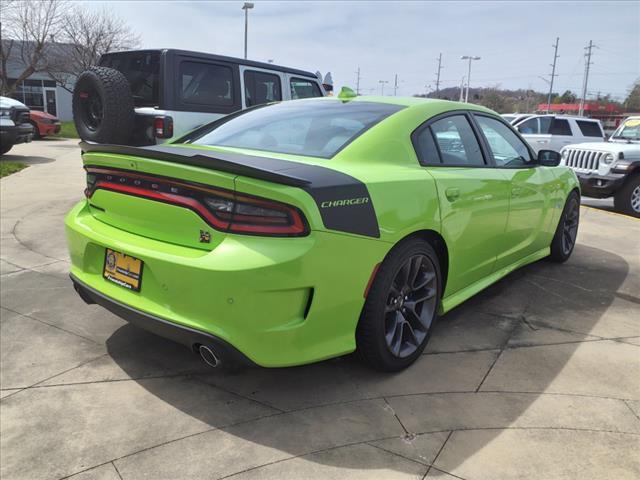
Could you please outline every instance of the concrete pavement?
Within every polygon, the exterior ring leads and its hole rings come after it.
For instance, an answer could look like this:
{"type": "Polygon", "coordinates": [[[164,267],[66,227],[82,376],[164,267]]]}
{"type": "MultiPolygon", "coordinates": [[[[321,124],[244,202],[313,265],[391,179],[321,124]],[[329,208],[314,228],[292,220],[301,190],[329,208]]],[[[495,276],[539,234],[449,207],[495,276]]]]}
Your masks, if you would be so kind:
{"type": "Polygon", "coordinates": [[[84,176],[76,141],[51,140],[16,146],[3,160],[28,160],[32,166],[0,181],[1,248],[0,475],[3,479],[176,479],[180,478],[303,479],[505,479],[640,478],[640,221],[594,208],[583,208],[577,248],[564,266],[541,261],[510,275],[441,319],[427,351],[415,365],[402,373],[387,376],[367,369],[351,356],[287,370],[249,369],[235,374],[211,370],[184,348],[133,327],[99,307],[85,305],[71,288],[62,220],[65,212],[83,196],[84,176]]]}

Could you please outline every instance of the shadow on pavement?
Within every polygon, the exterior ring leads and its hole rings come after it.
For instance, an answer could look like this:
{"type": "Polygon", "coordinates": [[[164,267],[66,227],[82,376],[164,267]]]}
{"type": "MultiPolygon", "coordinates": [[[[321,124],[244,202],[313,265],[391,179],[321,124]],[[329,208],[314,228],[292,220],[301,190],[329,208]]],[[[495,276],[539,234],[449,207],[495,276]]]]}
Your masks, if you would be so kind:
{"type": "MultiPolygon", "coordinates": [[[[217,371],[194,377],[201,381],[276,409],[267,417],[239,425],[223,426],[222,430],[238,439],[267,447],[295,456],[331,450],[334,446],[379,441],[386,436],[400,438],[423,434],[461,429],[456,417],[449,424],[442,418],[459,416],[444,400],[436,410],[397,409],[394,400],[404,398],[412,402],[422,394],[436,395],[460,391],[474,398],[482,397],[483,383],[490,381],[492,391],[510,391],[509,385],[498,386],[501,379],[490,374],[502,352],[539,345],[561,345],[549,359],[544,348],[528,348],[527,352],[544,367],[528,371],[523,367],[521,381],[531,377],[533,386],[524,400],[510,403],[499,412],[500,419],[494,430],[491,418],[473,418],[486,433],[477,436],[458,450],[463,453],[455,461],[460,463],[484,447],[505,428],[515,423],[558,376],[582,343],[612,303],[629,270],[628,264],[619,255],[578,244],[571,260],[562,265],[541,261],[513,273],[440,319],[426,354],[410,369],[394,375],[371,371],[350,356],[306,366],[284,369],[248,369],[235,373],[217,371]],[[396,432],[389,436],[389,425],[397,420],[410,425],[433,424],[433,427],[409,427],[411,436],[396,432]],[[389,410],[366,407],[366,401],[388,402],[389,410]],[[479,366],[479,371],[467,380],[464,374],[479,366]],[[360,436],[350,436],[349,431],[364,431],[360,436]],[[384,414],[391,410],[391,420],[384,414]],[[415,417],[415,422],[404,415],[415,417]]],[[[137,367],[135,355],[123,355],[126,345],[135,349],[132,338],[139,344],[147,342],[161,346],[167,343],[127,325],[116,331],[107,341],[108,353],[134,379],[145,367],[137,367]]],[[[195,400],[163,383],[138,381],[139,385],[166,403],[210,425],[212,417],[195,400]]],[[[381,467],[372,454],[370,461],[348,455],[314,455],[306,459],[321,464],[360,469],[381,467]]],[[[145,363],[151,358],[160,363],[175,361],[182,362],[191,355],[187,350],[142,348],[145,363]]],[[[401,470],[410,469],[404,463],[393,467],[401,470]]]]}
{"type": "Polygon", "coordinates": [[[50,163],[55,161],[54,158],[35,156],[26,155],[4,154],[0,160],[2,162],[19,162],[24,163],[28,165],[50,163]]]}

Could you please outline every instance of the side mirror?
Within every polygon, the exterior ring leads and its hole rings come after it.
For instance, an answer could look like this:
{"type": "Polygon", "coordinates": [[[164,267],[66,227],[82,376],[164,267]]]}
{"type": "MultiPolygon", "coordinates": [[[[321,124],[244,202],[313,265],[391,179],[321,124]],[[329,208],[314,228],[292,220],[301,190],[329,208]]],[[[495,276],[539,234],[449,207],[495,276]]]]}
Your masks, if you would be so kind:
{"type": "Polygon", "coordinates": [[[538,163],[543,166],[547,166],[554,167],[559,165],[561,160],[561,156],[558,152],[550,150],[540,150],[537,157],[538,163]]]}

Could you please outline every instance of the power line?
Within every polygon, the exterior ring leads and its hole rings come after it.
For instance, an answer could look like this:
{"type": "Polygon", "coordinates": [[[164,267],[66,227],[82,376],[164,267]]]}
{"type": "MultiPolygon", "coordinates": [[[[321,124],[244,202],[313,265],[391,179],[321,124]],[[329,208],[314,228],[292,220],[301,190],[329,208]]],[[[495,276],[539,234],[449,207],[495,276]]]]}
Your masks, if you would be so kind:
{"type": "Polygon", "coordinates": [[[436,80],[435,84],[436,88],[436,98],[439,98],[440,77],[442,66],[441,62],[442,58],[442,53],[440,53],[438,59],[438,68],[436,74],[436,80]]]}
{"type": "Polygon", "coordinates": [[[579,116],[582,116],[584,112],[584,106],[587,93],[588,81],[590,65],[592,64],[591,59],[592,53],[592,49],[597,46],[594,45],[591,39],[588,46],[584,49],[588,51],[585,55],[586,59],[585,64],[585,71],[583,85],[583,89],[579,109],[579,116]]]}
{"type": "Polygon", "coordinates": [[[553,90],[553,86],[555,77],[557,76],[555,72],[556,70],[556,64],[558,56],[559,37],[557,37],[555,45],[553,45],[554,49],[554,58],[552,66],[552,70],[547,105],[547,114],[550,110],[551,98],[553,90]]]}

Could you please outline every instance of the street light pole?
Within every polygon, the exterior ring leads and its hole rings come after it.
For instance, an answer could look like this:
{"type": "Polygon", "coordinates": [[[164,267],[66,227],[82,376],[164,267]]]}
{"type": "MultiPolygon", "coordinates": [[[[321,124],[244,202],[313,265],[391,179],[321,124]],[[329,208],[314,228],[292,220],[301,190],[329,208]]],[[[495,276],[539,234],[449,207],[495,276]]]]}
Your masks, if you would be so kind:
{"type": "Polygon", "coordinates": [[[461,60],[468,60],[468,68],[467,81],[467,85],[465,97],[465,103],[468,103],[469,91],[470,85],[471,63],[474,60],[479,60],[482,58],[479,56],[463,56],[462,55],[461,60]]]}
{"type": "Polygon", "coordinates": [[[384,84],[389,83],[389,81],[383,80],[379,80],[379,82],[381,86],[381,96],[384,96],[384,84]]]}
{"type": "Polygon", "coordinates": [[[244,2],[244,4],[242,8],[245,12],[245,19],[244,42],[244,59],[247,59],[247,51],[248,29],[248,10],[254,8],[254,3],[248,2],[244,2]]]}

